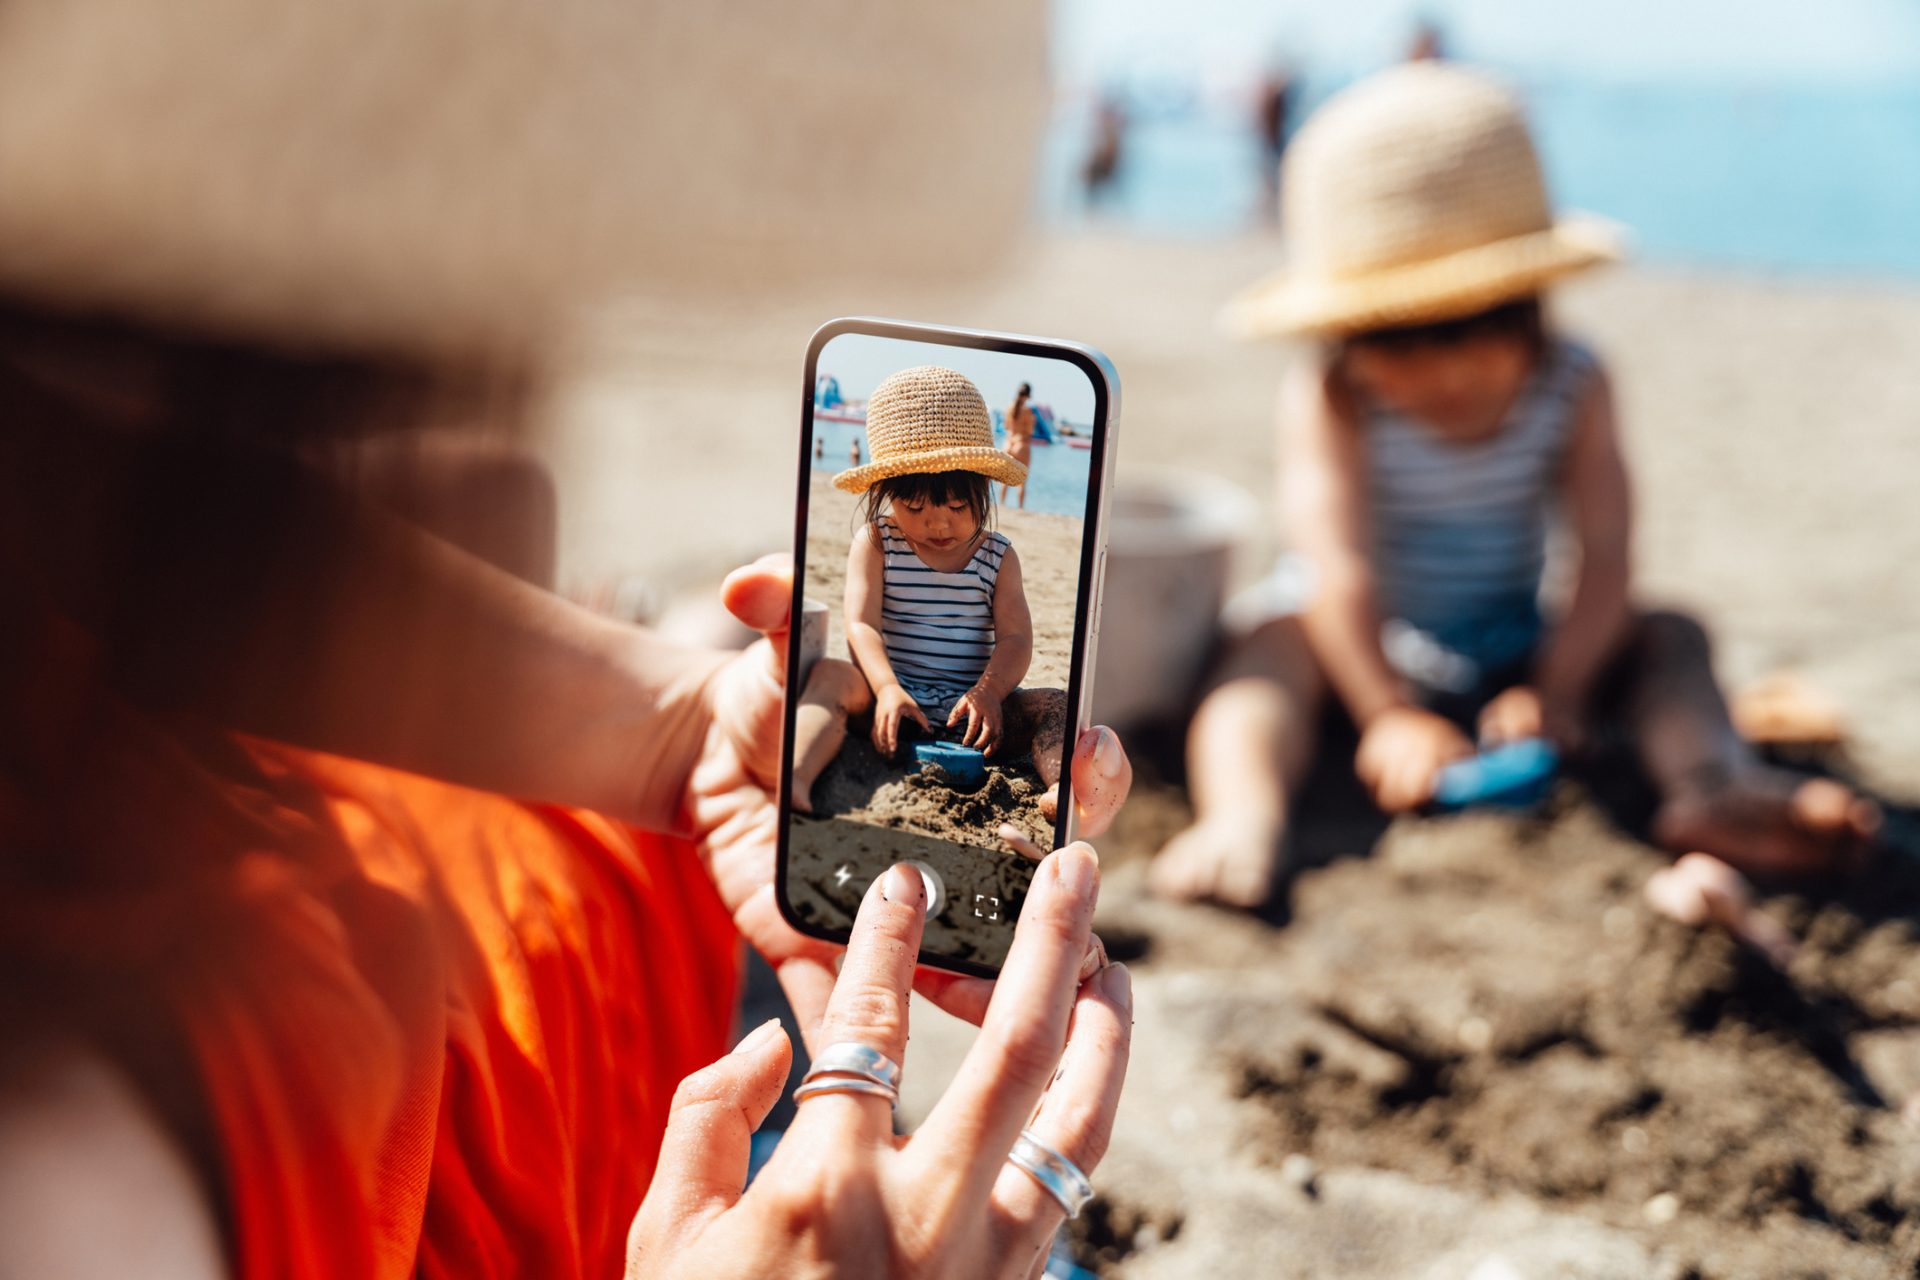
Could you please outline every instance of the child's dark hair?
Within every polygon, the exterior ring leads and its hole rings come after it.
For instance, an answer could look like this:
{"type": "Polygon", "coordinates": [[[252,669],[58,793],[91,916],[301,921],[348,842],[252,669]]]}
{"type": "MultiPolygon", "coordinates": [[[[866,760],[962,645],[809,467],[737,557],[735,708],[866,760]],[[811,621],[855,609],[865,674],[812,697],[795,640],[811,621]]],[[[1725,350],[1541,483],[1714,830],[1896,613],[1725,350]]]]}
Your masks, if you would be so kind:
{"type": "Polygon", "coordinates": [[[1363,346],[1391,353],[1430,347],[1444,347],[1485,338],[1519,338],[1537,359],[1546,349],[1545,319],[1540,297],[1533,295],[1466,316],[1438,322],[1374,329],[1346,337],[1338,346],[1341,351],[1363,346]]]}
{"type": "Polygon", "coordinates": [[[957,470],[934,473],[910,473],[884,479],[874,484],[865,494],[862,511],[865,521],[870,525],[878,521],[889,503],[913,505],[929,502],[940,505],[964,500],[982,531],[990,527],[994,508],[993,483],[987,476],[971,471],[957,470]]]}

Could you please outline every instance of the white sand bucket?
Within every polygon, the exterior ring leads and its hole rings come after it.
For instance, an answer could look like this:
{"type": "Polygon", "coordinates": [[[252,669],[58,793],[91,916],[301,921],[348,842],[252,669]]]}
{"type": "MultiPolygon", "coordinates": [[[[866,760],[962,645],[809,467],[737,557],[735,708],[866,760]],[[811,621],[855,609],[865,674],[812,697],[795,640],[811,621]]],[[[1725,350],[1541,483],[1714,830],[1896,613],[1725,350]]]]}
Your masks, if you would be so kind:
{"type": "Polygon", "coordinates": [[[1108,523],[1108,560],[1094,695],[1094,715],[1099,722],[1121,726],[1181,716],[1212,649],[1237,547],[1257,527],[1258,507],[1243,490],[1214,476],[1180,471],[1154,471],[1120,484],[1113,494],[1108,523]]]}
{"type": "Polygon", "coordinates": [[[810,597],[804,597],[799,625],[794,630],[799,648],[800,659],[799,668],[801,688],[804,689],[814,664],[826,654],[830,628],[830,610],[826,604],[810,597]]]}

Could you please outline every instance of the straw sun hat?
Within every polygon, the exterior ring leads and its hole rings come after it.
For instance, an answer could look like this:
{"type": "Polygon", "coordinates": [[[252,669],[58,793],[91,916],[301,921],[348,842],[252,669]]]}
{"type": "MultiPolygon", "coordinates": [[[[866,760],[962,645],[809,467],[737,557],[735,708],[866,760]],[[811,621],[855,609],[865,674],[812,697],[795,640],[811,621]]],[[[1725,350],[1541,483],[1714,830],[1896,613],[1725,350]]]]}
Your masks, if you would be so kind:
{"type": "Polygon", "coordinates": [[[992,428],[985,400],[974,384],[960,373],[938,366],[920,366],[892,374],[877,387],[868,402],[867,435],[873,462],[835,475],[835,486],[851,493],[864,492],[877,482],[900,475],[966,470],[1015,486],[1026,483],[1027,467],[994,446],[992,428]]]}
{"type": "Polygon", "coordinates": [[[1256,284],[1231,303],[1222,320],[1238,336],[1336,335],[1460,318],[1531,294],[1557,278],[1619,257],[1621,237],[1616,225],[1588,214],[1553,216],[1528,130],[1514,96],[1485,77],[1455,67],[1419,62],[1376,74],[1334,97],[1304,125],[1282,161],[1283,229],[1290,255],[1287,269],[1256,284]]]}
{"type": "Polygon", "coordinates": [[[563,339],[567,322],[611,299],[666,310],[846,293],[908,281],[960,282],[998,265],[1029,214],[1024,157],[1045,118],[1045,11],[1025,0],[933,5],[881,0],[735,0],[712,5],[669,0],[5,0],[0,3],[0,297],[296,348],[515,358],[563,339]]]}

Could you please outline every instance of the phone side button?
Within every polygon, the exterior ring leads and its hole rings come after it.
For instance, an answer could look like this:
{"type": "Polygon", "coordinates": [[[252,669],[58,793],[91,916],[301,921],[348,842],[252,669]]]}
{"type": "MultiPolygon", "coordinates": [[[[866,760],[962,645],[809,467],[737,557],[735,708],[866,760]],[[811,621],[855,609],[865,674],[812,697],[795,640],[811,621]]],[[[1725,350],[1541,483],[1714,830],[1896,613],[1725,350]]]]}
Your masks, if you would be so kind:
{"type": "Polygon", "coordinates": [[[1093,607],[1091,614],[1093,628],[1097,630],[1100,626],[1103,612],[1107,564],[1107,549],[1103,546],[1098,553],[1096,565],[1093,607]]]}

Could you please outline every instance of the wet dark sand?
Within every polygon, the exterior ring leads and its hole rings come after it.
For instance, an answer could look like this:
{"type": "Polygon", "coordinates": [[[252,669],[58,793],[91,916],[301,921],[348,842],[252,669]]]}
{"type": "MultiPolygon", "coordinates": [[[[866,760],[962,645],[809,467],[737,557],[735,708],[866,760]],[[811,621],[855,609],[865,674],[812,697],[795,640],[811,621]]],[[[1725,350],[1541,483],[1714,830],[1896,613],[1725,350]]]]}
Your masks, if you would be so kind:
{"type": "MultiPolygon", "coordinates": [[[[1269,920],[1154,902],[1140,894],[1141,861],[1186,819],[1178,790],[1148,780],[1103,848],[1110,871],[1101,930],[1148,984],[1215,974],[1218,992],[1172,1010],[1162,1034],[1205,1038],[1205,1069],[1237,1136],[1217,1149],[1264,1169],[1387,1170],[1437,1194],[1522,1195],[1551,1211],[1601,1223],[1645,1262],[1581,1272],[1520,1268],[1518,1275],[1859,1276],[1909,1275],[1920,1256],[1920,1127],[1901,1113],[1920,1099],[1920,825],[1913,810],[1895,810],[1893,851],[1852,885],[1773,885],[1765,908],[1804,941],[1801,956],[1784,976],[1720,933],[1686,929],[1648,910],[1641,886],[1669,857],[1626,834],[1580,785],[1566,782],[1540,817],[1485,814],[1381,823],[1346,799],[1319,807],[1302,852],[1311,864],[1269,920]]],[[[1174,1244],[1135,1247],[1140,1228],[1157,1241],[1201,1207],[1177,1179],[1108,1179],[1109,1205],[1087,1225],[1089,1243],[1116,1275],[1185,1275],[1174,1244]]],[[[1211,1274],[1321,1275],[1304,1251],[1298,1268],[1227,1270],[1211,1274]]],[[[1352,1224],[1323,1211],[1327,1247],[1352,1224]]],[[[1137,1137],[1152,1143],[1154,1119],[1136,1108],[1137,1137]]],[[[1354,1254],[1350,1274],[1382,1274],[1354,1254]]]]}

